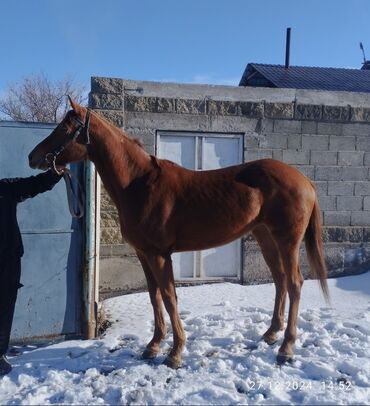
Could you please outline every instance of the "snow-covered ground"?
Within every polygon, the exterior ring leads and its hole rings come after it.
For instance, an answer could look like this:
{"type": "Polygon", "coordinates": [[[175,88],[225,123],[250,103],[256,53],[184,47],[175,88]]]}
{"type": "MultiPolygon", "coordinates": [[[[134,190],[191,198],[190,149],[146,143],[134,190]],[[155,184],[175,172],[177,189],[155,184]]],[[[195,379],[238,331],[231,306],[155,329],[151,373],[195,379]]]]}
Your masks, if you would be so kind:
{"type": "Polygon", "coordinates": [[[325,303],[316,281],[304,282],[298,325],[298,337],[295,349],[295,363],[280,368],[274,362],[280,342],[271,347],[260,340],[261,334],[268,328],[272,313],[274,296],[274,285],[244,286],[228,283],[178,288],[179,308],[188,339],[181,369],[173,370],[161,365],[172,341],[172,334],[164,341],[161,354],[155,361],[147,362],[140,359],[140,354],[151,337],[153,326],[151,305],[147,293],[134,294],[106,300],[105,305],[112,324],[102,339],[83,341],[69,341],[25,352],[10,359],[15,369],[8,375],[0,379],[0,404],[255,404],[370,404],[370,273],[360,275],[328,280],[332,300],[330,307],[325,303]]]}

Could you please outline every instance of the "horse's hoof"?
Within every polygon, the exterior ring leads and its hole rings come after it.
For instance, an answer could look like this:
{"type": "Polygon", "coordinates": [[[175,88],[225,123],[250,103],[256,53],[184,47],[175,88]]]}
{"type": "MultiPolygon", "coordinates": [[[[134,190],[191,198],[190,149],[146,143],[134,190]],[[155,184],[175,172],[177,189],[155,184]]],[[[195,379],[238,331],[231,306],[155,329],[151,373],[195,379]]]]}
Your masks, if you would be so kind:
{"type": "Polygon", "coordinates": [[[150,349],[145,349],[142,354],[142,358],[145,359],[150,360],[156,358],[156,357],[158,354],[159,353],[150,349]]]}
{"type": "Polygon", "coordinates": [[[293,354],[278,353],[277,358],[277,364],[280,365],[280,366],[288,363],[291,364],[294,362],[294,358],[293,354]]]}
{"type": "Polygon", "coordinates": [[[163,363],[165,365],[170,368],[175,369],[176,369],[180,368],[182,363],[181,360],[182,359],[177,359],[170,356],[167,356],[163,363]]]}
{"type": "Polygon", "coordinates": [[[277,342],[277,338],[275,334],[270,334],[268,335],[263,335],[263,339],[268,345],[272,345],[276,343],[277,342]]]}

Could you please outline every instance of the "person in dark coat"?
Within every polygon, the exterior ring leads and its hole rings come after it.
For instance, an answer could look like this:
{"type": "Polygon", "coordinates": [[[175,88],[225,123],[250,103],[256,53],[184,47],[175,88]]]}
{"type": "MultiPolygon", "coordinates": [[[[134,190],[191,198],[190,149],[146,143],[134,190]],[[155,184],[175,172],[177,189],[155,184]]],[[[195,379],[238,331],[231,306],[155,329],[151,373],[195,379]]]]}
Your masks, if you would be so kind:
{"type": "Polygon", "coordinates": [[[0,179],[0,376],[9,373],[12,368],[6,357],[6,353],[8,348],[14,312],[18,288],[22,286],[20,283],[21,269],[21,258],[24,252],[23,245],[16,214],[17,204],[29,198],[32,198],[41,193],[51,190],[54,186],[62,177],[49,170],[43,173],[25,178],[16,178],[0,179]]]}

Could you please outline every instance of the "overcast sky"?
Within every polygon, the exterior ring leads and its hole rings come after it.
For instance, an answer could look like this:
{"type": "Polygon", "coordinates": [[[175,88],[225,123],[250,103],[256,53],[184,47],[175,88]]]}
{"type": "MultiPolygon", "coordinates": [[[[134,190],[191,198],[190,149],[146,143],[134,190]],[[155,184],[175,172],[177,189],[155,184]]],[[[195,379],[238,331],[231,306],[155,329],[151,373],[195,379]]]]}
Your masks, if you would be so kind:
{"type": "Polygon", "coordinates": [[[0,92],[3,92],[9,82],[15,82],[32,73],[43,71],[53,79],[61,79],[66,75],[72,75],[77,82],[84,84],[89,90],[90,76],[106,76],[130,79],[237,85],[248,62],[283,64],[285,56],[285,36],[287,27],[292,27],[291,54],[291,64],[303,66],[350,67],[360,68],[363,58],[359,46],[361,40],[370,60],[370,0],[152,0],[0,0],[0,19],[1,59],[0,92]]]}

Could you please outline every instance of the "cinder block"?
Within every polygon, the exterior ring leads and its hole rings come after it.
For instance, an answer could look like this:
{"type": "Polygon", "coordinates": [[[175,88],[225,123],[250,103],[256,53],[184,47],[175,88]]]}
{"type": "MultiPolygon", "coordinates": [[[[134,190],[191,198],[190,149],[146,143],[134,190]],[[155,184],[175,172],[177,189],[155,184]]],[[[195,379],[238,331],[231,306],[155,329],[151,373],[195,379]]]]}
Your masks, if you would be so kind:
{"type": "Polygon", "coordinates": [[[124,86],[124,81],[121,79],[110,78],[98,77],[92,77],[91,80],[91,92],[94,93],[99,93],[118,94],[122,94],[124,86]]]}
{"type": "Polygon", "coordinates": [[[330,121],[340,121],[345,122],[349,120],[350,114],[350,107],[348,106],[323,106],[323,120],[330,121]]]}
{"type": "Polygon", "coordinates": [[[342,180],[343,180],[364,181],[368,179],[368,168],[364,167],[342,167],[342,180]]]}
{"type": "Polygon", "coordinates": [[[322,134],[335,135],[339,136],[342,135],[342,124],[338,123],[328,123],[318,122],[317,125],[317,134],[322,134]]]}
{"type": "MultiPolygon", "coordinates": [[[[258,127],[259,120],[255,119],[248,118],[243,116],[230,116],[216,115],[208,116],[204,115],[198,117],[204,118],[209,124],[209,130],[216,132],[235,132],[256,134],[260,134],[258,127]]],[[[177,115],[177,116],[186,118],[187,117],[195,117],[191,115],[177,115]]]]}
{"type": "Polygon", "coordinates": [[[354,194],[354,187],[355,183],[353,182],[334,181],[330,181],[329,183],[328,181],[328,195],[333,196],[353,196],[354,194]]]}
{"type": "Polygon", "coordinates": [[[255,102],[239,101],[241,102],[237,102],[238,108],[237,114],[240,114],[249,118],[262,118],[264,115],[264,103],[262,102],[255,102]]]}
{"type": "Polygon", "coordinates": [[[325,211],[324,214],[324,225],[331,226],[349,226],[351,223],[351,212],[349,211],[325,211]]]}
{"type": "Polygon", "coordinates": [[[357,137],[357,143],[356,147],[358,151],[362,151],[369,152],[370,150],[370,132],[369,130],[369,135],[366,137],[357,137]]]}
{"type": "Polygon", "coordinates": [[[327,135],[302,135],[302,149],[305,150],[328,150],[329,148],[329,136],[327,135]]]}
{"type": "Polygon", "coordinates": [[[304,104],[297,104],[295,110],[295,118],[298,120],[320,120],[322,117],[322,105],[304,104]]]}
{"type": "Polygon", "coordinates": [[[240,112],[239,103],[234,101],[220,100],[208,100],[207,103],[207,108],[206,110],[208,115],[240,115],[240,112]]]}
{"type": "Polygon", "coordinates": [[[328,195],[328,182],[326,181],[315,181],[314,183],[316,190],[317,195],[321,197],[328,195]]]}
{"type": "Polygon", "coordinates": [[[147,97],[139,96],[139,97],[132,95],[125,95],[124,102],[124,108],[125,112],[157,112],[157,98],[155,97],[147,97]]]}
{"type": "Polygon", "coordinates": [[[274,122],[273,132],[286,134],[287,133],[301,133],[301,126],[302,122],[301,121],[293,120],[279,120],[275,119],[274,122]]]}
{"type": "Polygon", "coordinates": [[[283,150],[281,149],[273,149],[272,152],[272,158],[278,160],[283,161],[283,150]]]}
{"type": "Polygon", "coordinates": [[[341,243],[350,241],[348,242],[362,243],[364,238],[363,227],[323,227],[323,238],[324,242],[341,242],[341,243]]]}
{"type": "Polygon", "coordinates": [[[333,151],[315,151],[311,150],[310,153],[310,164],[313,165],[321,165],[324,163],[327,165],[336,165],[337,163],[337,152],[333,151]]]}
{"type": "Polygon", "coordinates": [[[369,195],[370,197],[370,182],[368,181],[364,181],[366,182],[355,182],[354,187],[355,185],[355,187],[354,191],[356,196],[358,195],[361,196],[365,196],[369,195]]]}
{"type": "Polygon", "coordinates": [[[255,160],[268,158],[272,158],[272,150],[267,150],[269,149],[264,150],[260,149],[254,150],[245,150],[244,157],[246,162],[254,161],[255,160]]]}
{"type": "Polygon", "coordinates": [[[118,211],[103,211],[102,209],[100,216],[100,224],[101,228],[116,227],[120,227],[118,211]]]}
{"type": "Polygon", "coordinates": [[[271,134],[267,134],[264,136],[260,137],[260,145],[258,145],[262,148],[275,148],[286,149],[287,147],[287,135],[277,133],[273,133],[271,134]]]}
{"type": "Polygon", "coordinates": [[[318,166],[317,168],[316,166],[315,176],[315,180],[324,180],[331,181],[342,180],[342,167],[334,166],[318,166]]]}
{"type": "Polygon", "coordinates": [[[132,292],[133,291],[146,288],[146,284],[145,277],[138,259],[134,256],[126,256],[124,257],[117,257],[103,258],[100,262],[100,274],[99,287],[100,299],[103,299],[132,292]]]}
{"type": "Polygon", "coordinates": [[[369,215],[370,213],[370,196],[365,196],[364,199],[363,205],[363,209],[369,211],[369,215]]]}
{"type": "Polygon", "coordinates": [[[283,159],[285,163],[292,164],[305,165],[309,164],[309,151],[286,150],[285,150],[283,152],[283,159]]]}
{"type": "Polygon", "coordinates": [[[370,122],[370,108],[360,107],[352,107],[351,110],[351,121],[370,122]]]}
{"type": "Polygon", "coordinates": [[[176,99],[176,112],[179,114],[205,114],[206,112],[206,104],[205,99],[196,100],[182,99],[176,99]]]}
{"type": "Polygon", "coordinates": [[[265,262],[260,249],[258,245],[254,242],[249,241],[245,241],[244,245],[243,272],[243,276],[244,282],[248,284],[252,284],[257,282],[268,281],[272,281],[271,274],[268,267],[265,262]]]}
{"type": "Polygon", "coordinates": [[[317,121],[302,121],[302,125],[301,128],[302,134],[317,134],[317,121]]]}
{"type": "Polygon", "coordinates": [[[93,109],[119,110],[123,110],[123,99],[122,95],[105,94],[97,93],[90,93],[89,98],[89,107],[93,109]]]}
{"type": "Polygon", "coordinates": [[[335,211],[336,209],[336,197],[334,196],[322,196],[318,199],[319,201],[320,209],[324,211],[335,211]]]}
{"type": "Polygon", "coordinates": [[[338,165],[345,166],[362,166],[364,161],[364,152],[354,151],[345,151],[343,152],[339,151],[338,156],[338,165]]]}
{"type": "Polygon", "coordinates": [[[370,153],[366,153],[365,151],[364,158],[364,165],[366,166],[370,166],[370,153]]]}
{"type": "Polygon", "coordinates": [[[122,243],[122,237],[121,232],[119,227],[103,227],[105,228],[101,228],[101,235],[100,240],[102,244],[111,244],[122,243]]]}
{"type": "Polygon", "coordinates": [[[314,178],[315,172],[315,168],[314,166],[304,165],[295,165],[296,168],[303,174],[311,180],[315,179],[314,178]]]}
{"type": "Polygon", "coordinates": [[[343,245],[333,244],[328,244],[325,248],[325,260],[327,267],[329,271],[329,276],[337,275],[339,273],[343,272],[344,266],[344,249],[343,245]]]}
{"type": "Polygon", "coordinates": [[[257,149],[260,144],[260,138],[262,137],[257,134],[245,134],[244,141],[244,147],[247,149],[257,149]]]}
{"type": "Polygon", "coordinates": [[[288,149],[302,150],[302,135],[298,134],[289,134],[287,137],[288,145],[288,149]]]}
{"type": "Polygon", "coordinates": [[[359,211],[363,209],[363,197],[359,196],[338,196],[337,199],[337,210],[342,211],[351,210],[351,211],[355,210],[359,211]]]}
{"type": "Polygon", "coordinates": [[[335,135],[331,136],[330,135],[329,144],[329,148],[330,150],[341,151],[355,151],[356,149],[356,138],[354,137],[334,136],[335,135]]]}
{"type": "Polygon", "coordinates": [[[259,119],[258,120],[258,124],[256,127],[256,132],[258,132],[262,134],[265,133],[269,133],[273,132],[274,121],[273,119],[265,118],[261,118],[259,119]]]}
{"type": "Polygon", "coordinates": [[[370,211],[352,211],[351,216],[351,225],[354,226],[369,226],[370,224],[370,211]]]}
{"type": "Polygon", "coordinates": [[[135,128],[142,128],[168,130],[195,131],[204,131],[209,130],[209,121],[207,116],[203,115],[192,115],[188,114],[186,115],[166,113],[150,113],[146,112],[140,113],[132,113],[128,112],[125,114],[127,126],[135,128]]]}
{"type": "Polygon", "coordinates": [[[161,97],[157,97],[157,101],[156,110],[158,113],[175,113],[176,109],[176,99],[161,97]]]}
{"type": "Polygon", "coordinates": [[[94,111],[98,114],[100,115],[114,125],[121,128],[124,124],[124,115],[123,111],[103,110],[99,110],[95,109],[94,111]]]}
{"type": "Polygon", "coordinates": [[[354,124],[343,124],[343,135],[346,136],[365,136],[370,135],[370,126],[367,124],[358,123],[354,124]]]}
{"type": "Polygon", "coordinates": [[[294,115],[293,103],[272,103],[266,102],[264,111],[265,117],[274,118],[283,118],[287,119],[291,118],[292,119],[294,115]]]}

